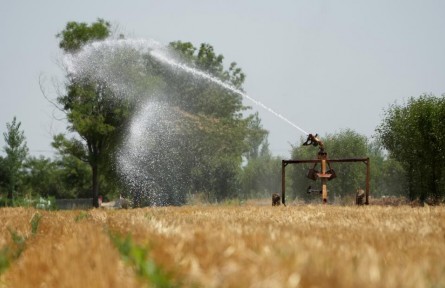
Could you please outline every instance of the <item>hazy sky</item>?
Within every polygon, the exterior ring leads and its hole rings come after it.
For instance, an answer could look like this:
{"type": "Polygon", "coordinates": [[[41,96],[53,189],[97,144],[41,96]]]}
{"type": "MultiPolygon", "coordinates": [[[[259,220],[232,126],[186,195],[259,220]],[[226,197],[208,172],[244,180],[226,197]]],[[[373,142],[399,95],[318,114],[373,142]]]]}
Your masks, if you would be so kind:
{"type": "MultiPolygon", "coordinates": [[[[429,92],[439,96],[445,92],[445,1],[360,1],[356,0],[346,1],[258,1],[146,1],[115,0],[99,1],[55,1],[12,1],[0,0],[0,24],[2,28],[0,48],[0,130],[2,134],[15,115],[21,121],[31,154],[49,156],[53,154],[51,146],[52,134],[65,131],[65,123],[53,119],[53,108],[43,97],[39,87],[39,74],[45,77],[44,85],[50,97],[56,97],[50,78],[64,79],[56,60],[61,54],[55,35],[63,29],[68,21],[92,22],[101,17],[117,26],[129,38],[150,38],[166,44],[178,40],[191,42],[196,46],[204,42],[213,45],[217,53],[223,54],[227,64],[236,61],[246,74],[245,90],[250,95],[284,116],[309,133],[336,133],[348,127],[370,138],[382,118],[383,110],[396,101],[401,104],[409,97],[429,92]]],[[[265,110],[258,108],[264,127],[270,131],[269,140],[273,154],[289,157],[290,143],[295,144],[304,134],[265,110]]],[[[2,136],[0,146],[5,146],[2,136]]]]}

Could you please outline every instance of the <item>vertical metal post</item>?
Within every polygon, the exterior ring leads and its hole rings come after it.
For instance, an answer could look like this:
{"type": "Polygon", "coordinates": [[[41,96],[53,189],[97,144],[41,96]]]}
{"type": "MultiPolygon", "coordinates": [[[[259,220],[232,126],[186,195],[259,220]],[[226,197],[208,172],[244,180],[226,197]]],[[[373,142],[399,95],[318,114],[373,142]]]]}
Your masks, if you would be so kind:
{"type": "Polygon", "coordinates": [[[367,205],[369,205],[369,201],[370,183],[370,160],[371,159],[367,158],[366,165],[366,170],[367,168],[366,175],[366,180],[365,203],[367,205]]]}
{"type": "Polygon", "coordinates": [[[326,156],[324,155],[322,155],[321,160],[321,174],[324,176],[321,178],[322,186],[322,198],[323,204],[327,203],[327,196],[328,198],[327,191],[327,178],[325,177],[326,171],[326,156]]]}
{"type": "Polygon", "coordinates": [[[285,160],[282,160],[282,197],[281,195],[283,205],[285,205],[285,168],[287,164],[286,162],[285,164],[285,160]]]}

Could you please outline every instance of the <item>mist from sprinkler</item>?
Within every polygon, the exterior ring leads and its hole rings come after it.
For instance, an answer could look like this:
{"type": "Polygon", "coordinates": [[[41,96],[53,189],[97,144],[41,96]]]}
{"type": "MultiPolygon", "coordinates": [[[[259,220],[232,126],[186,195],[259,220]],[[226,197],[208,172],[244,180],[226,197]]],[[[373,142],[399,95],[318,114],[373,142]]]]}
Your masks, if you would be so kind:
{"type": "Polygon", "coordinates": [[[167,102],[167,97],[157,90],[149,90],[140,85],[150,74],[147,65],[147,55],[151,56],[167,68],[194,76],[197,81],[209,81],[239,95],[271,113],[305,135],[310,134],[285,117],[264,104],[231,85],[198,69],[189,66],[183,63],[177,55],[168,47],[154,40],[134,39],[107,40],[94,42],[86,45],[77,53],[64,55],[63,62],[69,78],[76,82],[89,81],[105,83],[107,88],[113,92],[113,97],[130,100],[137,104],[138,109],[132,119],[124,142],[118,150],[116,156],[118,172],[128,185],[134,200],[150,205],[159,206],[169,204],[179,195],[174,189],[184,183],[171,184],[170,191],[163,191],[158,181],[187,181],[183,179],[175,179],[174,175],[165,175],[160,178],[146,172],[157,171],[160,167],[172,174],[180,163],[165,161],[166,155],[159,151],[150,150],[159,143],[170,153],[169,157],[174,157],[174,146],[182,144],[176,140],[175,123],[179,118],[176,111],[167,102]]]}

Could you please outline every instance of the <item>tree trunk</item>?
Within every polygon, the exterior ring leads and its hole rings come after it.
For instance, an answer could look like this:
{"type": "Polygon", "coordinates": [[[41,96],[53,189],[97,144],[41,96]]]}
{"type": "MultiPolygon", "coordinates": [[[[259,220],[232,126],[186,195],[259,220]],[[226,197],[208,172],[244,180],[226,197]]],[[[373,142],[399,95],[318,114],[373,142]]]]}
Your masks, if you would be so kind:
{"type": "Polygon", "coordinates": [[[8,201],[7,202],[7,206],[13,206],[14,191],[15,185],[15,180],[13,175],[11,175],[9,181],[10,179],[10,182],[8,186],[8,190],[7,197],[8,201]]]}
{"type": "Polygon", "coordinates": [[[7,197],[10,201],[11,200],[13,199],[13,189],[10,188],[12,187],[9,187],[7,197]]]}
{"type": "Polygon", "coordinates": [[[93,163],[91,164],[92,168],[92,180],[93,188],[92,186],[93,198],[93,207],[98,208],[99,206],[99,188],[98,169],[98,165],[97,163],[93,163]]]}
{"type": "Polygon", "coordinates": [[[12,205],[13,201],[13,191],[12,189],[8,189],[7,199],[6,206],[14,206],[12,205]]]}

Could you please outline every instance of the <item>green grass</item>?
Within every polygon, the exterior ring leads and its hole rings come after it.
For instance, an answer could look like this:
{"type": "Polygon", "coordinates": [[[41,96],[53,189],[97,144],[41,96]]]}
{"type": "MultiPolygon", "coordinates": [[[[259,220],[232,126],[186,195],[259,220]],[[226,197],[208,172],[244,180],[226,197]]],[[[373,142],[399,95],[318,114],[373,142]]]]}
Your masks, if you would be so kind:
{"type": "MultiPolygon", "coordinates": [[[[22,253],[26,247],[26,242],[29,238],[20,234],[15,230],[9,227],[8,226],[8,230],[11,236],[12,241],[12,245],[7,246],[3,247],[0,251],[0,275],[8,269],[12,262],[19,258],[22,253]]],[[[37,232],[40,221],[43,217],[39,213],[35,213],[32,218],[30,222],[31,228],[31,233],[33,237],[37,232]]]]}
{"type": "Polygon", "coordinates": [[[92,217],[91,216],[89,213],[82,211],[79,213],[80,214],[76,216],[74,220],[76,221],[74,222],[78,222],[84,219],[88,219],[92,217]]]}
{"type": "Polygon", "coordinates": [[[40,213],[35,213],[32,218],[30,223],[31,225],[31,231],[32,235],[35,235],[37,232],[40,221],[42,219],[42,215],[38,214],[40,213]]]}
{"type": "Polygon", "coordinates": [[[10,257],[11,251],[10,253],[10,248],[6,246],[7,247],[3,247],[0,251],[0,275],[9,268],[11,261],[10,257]]]}
{"type": "Polygon", "coordinates": [[[147,281],[150,285],[150,287],[157,287],[161,288],[178,287],[172,281],[170,276],[150,257],[149,248],[135,244],[130,236],[123,237],[116,235],[110,233],[110,237],[113,243],[120,253],[125,262],[131,265],[135,270],[138,276],[147,281]]]}

